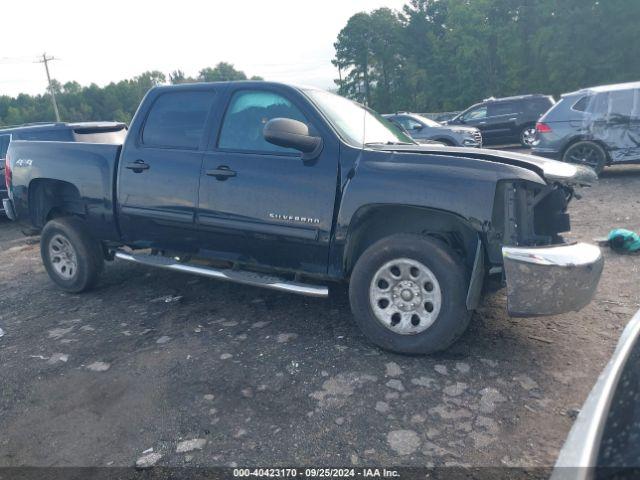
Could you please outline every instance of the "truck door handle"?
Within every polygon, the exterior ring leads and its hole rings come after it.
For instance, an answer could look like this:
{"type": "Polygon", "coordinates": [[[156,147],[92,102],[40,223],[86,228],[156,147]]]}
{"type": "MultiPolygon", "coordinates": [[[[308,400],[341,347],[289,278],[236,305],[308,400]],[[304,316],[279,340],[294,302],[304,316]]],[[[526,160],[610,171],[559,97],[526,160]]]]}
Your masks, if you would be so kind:
{"type": "Polygon", "coordinates": [[[218,169],[208,170],[205,172],[207,176],[212,176],[219,180],[225,180],[228,178],[236,176],[236,172],[232,170],[227,166],[222,165],[217,168],[218,169]]]}
{"type": "Polygon", "coordinates": [[[136,161],[128,163],[125,168],[132,170],[136,173],[140,173],[145,170],[149,170],[150,166],[142,160],[136,160],[136,161]]]}

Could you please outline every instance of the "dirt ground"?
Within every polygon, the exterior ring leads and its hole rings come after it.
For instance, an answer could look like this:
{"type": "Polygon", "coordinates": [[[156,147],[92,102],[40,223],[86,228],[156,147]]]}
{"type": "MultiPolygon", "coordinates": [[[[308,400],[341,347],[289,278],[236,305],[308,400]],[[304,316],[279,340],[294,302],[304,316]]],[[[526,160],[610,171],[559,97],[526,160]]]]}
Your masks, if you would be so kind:
{"type": "MultiPolygon", "coordinates": [[[[6,332],[0,339],[0,466],[132,466],[149,448],[162,455],[157,464],[167,466],[398,465],[551,466],[571,426],[573,409],[579,408],[611,353],[624,325],[640,306],[640,256],[621,256],[605,250],[606,266],[596,299],[583,312],[542,319],[510,319],[505,312],[504,290],[487,297],[462,340],[446,353],[433,357],[405,357],[384,352],[368,344],[352,322],[346,297],[311,299],[117,262],[108,265],[97,290],[77,296],[59,292],[46,277],[34,239],[28,243],[13,224],[2,220],[0,226],[0,327],[6,332]]],[[[640,166],[609,168],[597,186],[583,191],[584,198],[571,204],[573,228],[569,238],[590,242],[617,226],[640,230],[640,166]]]]}

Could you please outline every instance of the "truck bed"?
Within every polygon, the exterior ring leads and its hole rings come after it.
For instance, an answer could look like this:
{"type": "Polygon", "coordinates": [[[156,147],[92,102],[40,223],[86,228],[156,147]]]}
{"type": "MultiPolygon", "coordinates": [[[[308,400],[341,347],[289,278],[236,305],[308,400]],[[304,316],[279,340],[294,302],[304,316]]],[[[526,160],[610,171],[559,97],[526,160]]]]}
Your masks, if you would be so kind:
{"type": "Polygon", "coordinates": [[[37,210],[37,203],[33,204],[34,196],[47,195],[47,183],[60,182],[67,184],[64,196],[60,201],[71,202],[76,212],[85,217],[92,231],[101,239],[115,241],[120,240],[114,212],[114,185],[121,145],[71,142],[33,141],[11,141],[8,152],[12,172],[13,198],[18,218],[29,219],[36,227],[41,226],[42,221],[37,210]]]}

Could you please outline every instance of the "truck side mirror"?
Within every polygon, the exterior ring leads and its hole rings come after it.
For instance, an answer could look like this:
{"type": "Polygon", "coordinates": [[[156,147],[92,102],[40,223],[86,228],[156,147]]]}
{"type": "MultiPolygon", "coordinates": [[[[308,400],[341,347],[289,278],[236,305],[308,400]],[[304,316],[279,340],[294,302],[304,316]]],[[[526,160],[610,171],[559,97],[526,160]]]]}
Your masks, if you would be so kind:
{"type": "Polygon", "coordinates": [[[304,123],[293,119],[285,118],[275,118],[268,121],[263,129],[263,135],[266,141],[275,145],[287,148],[291,148],[302,152],[302,156],[303,160],[311,160],[316,158],[322,150],[323,142],[321,137],[312,136],[309,131],[309,127],[304,123]]]}

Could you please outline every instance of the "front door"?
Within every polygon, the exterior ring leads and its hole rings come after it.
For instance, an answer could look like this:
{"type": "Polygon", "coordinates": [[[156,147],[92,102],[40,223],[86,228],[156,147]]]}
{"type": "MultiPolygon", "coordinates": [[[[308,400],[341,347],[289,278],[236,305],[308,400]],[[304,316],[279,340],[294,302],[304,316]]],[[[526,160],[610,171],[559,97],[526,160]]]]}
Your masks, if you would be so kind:
{"type": "Polygon", "coordinates": [[[207,255],[242,263],[315,273],[326,273],[330,234],[337,185],[338,148],[327,143],[318,158],[310,161],[303,161],[299,152],[267,143],[262,134],[265,123],[274,118],[290,118],[307,123],[314,132],[313,127],[298,105],[286,93],[264,88],[244,89],[240,87],[231,94],[215,146],[204,155],[197,219],[201,233],[201,245],[207,255]]]}
{"type": "Polygon", "coordinates": [[[503,143],[515,141],[519,141],[519,133],[517,124],[520,113],[521,102],[513,101],[507,101],[505,102],[497,102],[488,104],[488,111],[486,121],[486,134],[492,143],[503,143]]]}
{"type": "Polygon", "coordinates": [[[140,138],[127,140],[120,162],[118,184],[118,202],[120,227],[125,241],[137,245],[165,249],[183,250],[197,244],[197,229],[195,223],[195,213],[204,147],[206,143],[205,127],[215,96],[214,91],[193,90],[163,92],[154,100],[142,127],[140,138]]]}

